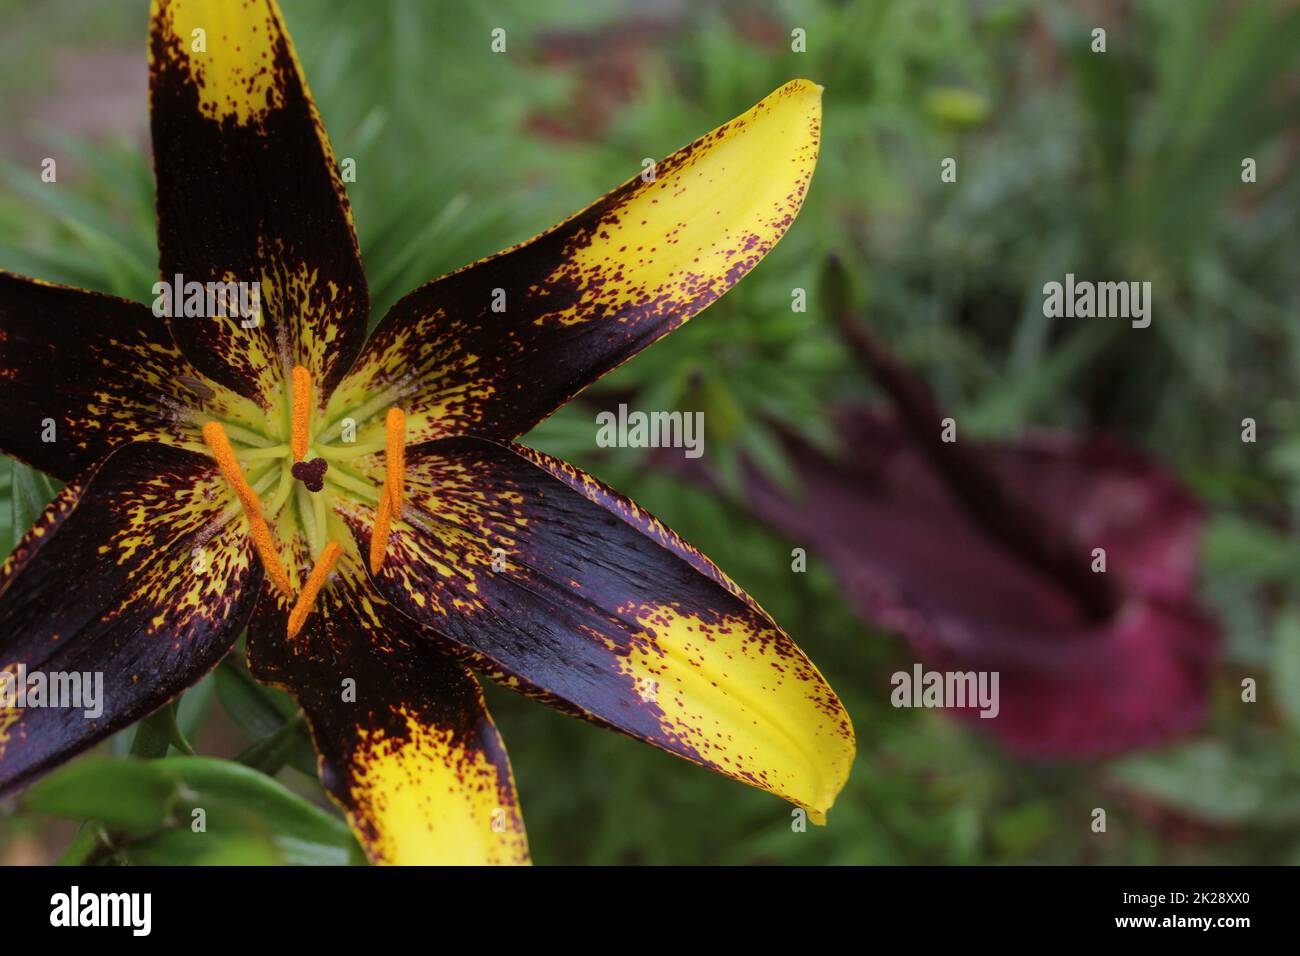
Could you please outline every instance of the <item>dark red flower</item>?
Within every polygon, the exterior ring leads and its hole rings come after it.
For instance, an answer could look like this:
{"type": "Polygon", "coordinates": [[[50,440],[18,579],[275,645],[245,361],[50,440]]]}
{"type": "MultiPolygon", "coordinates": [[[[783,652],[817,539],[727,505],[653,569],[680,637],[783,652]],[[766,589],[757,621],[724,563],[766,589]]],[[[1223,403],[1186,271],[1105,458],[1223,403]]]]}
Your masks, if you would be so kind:
{"type": "Polygon", "coordinates": [[[833,568],[855,608],[872,624],[904,634],[927,669],[999,672],[999,713],[986,719],[971,707],[958,712],[1023,756],[1090,758],[1156,744],[1193,730],[1204,716],[1220,631],[1195,600],[1195,581],[1202,513],[1196,500],[1159,462],[1111,437],[1041,433],[1010,443],[940,442],[942,415],[924,383],[899,366],[877,344],[859,334],[855,344],[898,407],[898,415],[850,412],[839,417],[848,455],[836,462],[794,438],[789,439],[804,489],[798,500],[754,474],[750,485],[754,512],[833,568]]]}

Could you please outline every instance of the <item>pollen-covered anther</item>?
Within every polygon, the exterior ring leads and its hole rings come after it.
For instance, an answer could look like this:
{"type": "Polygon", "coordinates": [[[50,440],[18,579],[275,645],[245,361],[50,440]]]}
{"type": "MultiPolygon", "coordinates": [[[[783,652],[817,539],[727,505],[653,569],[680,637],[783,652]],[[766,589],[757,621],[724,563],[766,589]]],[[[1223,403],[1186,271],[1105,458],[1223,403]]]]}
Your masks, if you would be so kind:
{"type": "Polygon", "coordinates": [[[403,507],[405,460],[405,415],[401,408],[394,406],[388,411],[386,419],[386,472],[385,491],[391,498],[392,517],[400,519],[403,507]]]}
{"type": "Polygon", "coordinates": [[[383,564],[390,534],[392,520],[401,517],[404,492],[405,462],[405,413],[395,406],[389,409],[386,419],[386,469],[385,480],[378,502],[375,525],[372,531],[369,555],[370,572],[377,574],[383,564]]]}
{"type": "Polygon", "coordinates": [[[377,574],[382,566],[385,558],[390,531],[392,506],[391,497],[386,486],[378,502],[375,525],[372,529],[369,552],[369,564],[372,574],[377,574]]]}
{"type": "Polygon", "coordinates": [[[293,593],[286,570],[280,558],[270,529],[263,516],[260,498],[247,481],[223,427],[219,422],[212,421],[205,424],[202,429],[203,437],[225,479],[235,492],[249,522],[251,536],[266,573],[276,587],[288,597],[293,593]]]}
{"type": "Polygon", "coordinates": [[[289,615],[287,629],[287,637],[292,640],[302,629],[328,576],[333,569],[342,553],[342,547],[336,542],[330,541],[325,547],[313,567],[289,615]]]}
{"type": "Polygon", "coordinates": [[[291,378],[292,405],[291,440],[291,451],[295,461],[300,461],[306,456],[309,445],[309,431],[312,395],[312,385],[310,372],[304,367],[296,366],[292,369],[291,378]]]}

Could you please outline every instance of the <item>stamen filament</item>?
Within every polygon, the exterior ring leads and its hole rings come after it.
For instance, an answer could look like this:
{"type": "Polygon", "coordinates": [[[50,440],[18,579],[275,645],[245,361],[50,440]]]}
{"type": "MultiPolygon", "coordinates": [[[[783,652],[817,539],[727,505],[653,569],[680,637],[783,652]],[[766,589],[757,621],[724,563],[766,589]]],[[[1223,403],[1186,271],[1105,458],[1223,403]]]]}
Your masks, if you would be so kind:
{"type": "Polygon", "coordinates": [[[342,548],[336,541],[330,541],[325,547],[320,557],[315,563],[289,616],[287,631],[288,638],[292,639],[297,636],[311,611],[327,577],[333,569],[342,553],[342,548]]]}
{"type": "MultiPolygon", "coordinates": [[[[223,429],[227,435],[247,445],[259,448],[268,447],[270,443],[269,439],[229,422],[224,422],[223,429]]],[[[183,416],[185,420],[195,423],[202,421],[204,416],[196,412],[187,412],[183,416]]]]}
{"type": "Polygon", "coordinates": [[[263,459],[282,458],[289,449],[288,445],[281,444],[262,448],[244,449],[239,452],[238,457],[246,461],[254,461],[263,459]]]}
{"type": "Polygon", "coordinates": [[[316,444],[314,447],[315,453],[329,461],[335,461],[346,462],[362,456],[386,449],[387,445],[387,438],[382,441],[376,441],[358,444],[339,446],[316,444]]]}
{"type": "Polygon", "coordinates": [[[318,437],[323,441],[333,441],[337,435],[341,433],[344,418],[350,418],[355,422],[358,429],[362,429],[385,405],[390,405],[394,399],[400,396],[401,388],[394,386],[375,396],[358,408],[330,424],[318,437]]]}
{"type": "Polygon", "coordinates": [[[386,474],[385,489],[392,497],[392,517],[401,519],[404,492],[405,446],[405,413],[399,408],[395,406],[389,410],[386,420],[386,474]]]}
{"type": "Polygon", "coordinates": [[[222,424],[213,420],[204,425],[202,431],[204,439],[225,479],[235,492],[248,520],[251,535],[268,577],[287,596],[291,594],[289,579],[275,546],[274,540],[268,525],[263,517],[260,499],[256,491],[248,484],[222,424]]]}
{"type": "Polygon", "coordinates": [[[310,372],[304,366],[295,366],[292,371],[292,402],[291,449],[295,461],[301,461],[308,451],[312,385],[310,372]]]}
{"type": "Polygon", "coordinates": [[[331,468],[328,474],[327,480],[332,481],[368,500],[384,496],[378,492],[373,484],[364,481],[347,472],[341,467],[331,468]]]}
{"type": "Polygon", "coordinates": [[[379,499],[375,524],[372,530],[369,552],[369,563],[372,574],[377,574],[382,566],[385,558],[390,531],[392,500],[391,494],[384,492],[379,499]]]}

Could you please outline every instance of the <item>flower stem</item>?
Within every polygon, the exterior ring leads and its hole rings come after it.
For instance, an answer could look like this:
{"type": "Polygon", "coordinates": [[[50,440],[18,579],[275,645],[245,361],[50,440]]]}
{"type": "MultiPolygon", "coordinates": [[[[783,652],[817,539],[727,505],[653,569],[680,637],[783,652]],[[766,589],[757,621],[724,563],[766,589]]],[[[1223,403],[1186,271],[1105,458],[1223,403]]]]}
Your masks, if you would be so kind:
{"type": "Polygon", "coordinates": [[[86,821],[81,826],[70,843],[58,857],[56,864],[60,866],[79,866],[91,864],[105,853],[113,850],[112,837],[102,824],[92,821],[86,821]]]}

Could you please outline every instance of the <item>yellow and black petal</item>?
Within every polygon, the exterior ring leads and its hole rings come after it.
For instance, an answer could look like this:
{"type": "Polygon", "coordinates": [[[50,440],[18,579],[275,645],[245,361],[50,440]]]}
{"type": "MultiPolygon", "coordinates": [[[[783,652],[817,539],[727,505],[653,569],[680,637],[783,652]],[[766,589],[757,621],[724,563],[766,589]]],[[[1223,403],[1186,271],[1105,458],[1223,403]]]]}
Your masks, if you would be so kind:
{"type": "Polygon", "coordinates": [[[143,440],[121,447],[83,481],[66,486],[0,569],[0,671],[11,692],[0,698],[0,792],[10,789],[150,713],[198,680],[225,655],[250,613],[261,579],[242,514],[229,515],[217,472],[205,455],[143,440]],[[20,684],[36,688],[38,680],[48,688],[42,699],[18,694],[20,684]],[[74,696],[53,697],[55,683],[74,696]],[[102,695],[92,688],[102,674],[102,695]]]}
{"type": "MultiPolygon", "coordinates": [[[[743,278],[781,239],[800,209],[818,157],[822,88],[800,79],[778,89],[747,112],[667,157],[650,174],[634,177],[570,219],[530,241],[427,284],[404,297],[386,316],[335,397],[340,410],[361,406],[365,396],[387,391],[407,413],[411,441],[468,433],[509,440],[525,432],[595,380],[707,307],[743,278]]],[[[381,409],[365,428],[382,431],[381,409]]]]}
{"type": "Polygon", "coordinates": [[[177,344],[193,363],[213,379],[250,398],[269,404],[294,364],[307,368],[324,399],[349,367],[362,345],[368,314],[368,295],[349,206],[335,160],[275,0],[153,0],[150,30],[150,82],[161,273],[164,281],[259,283],[260,322],[249,316],[173,317],[171,324],[177,344]]]}
{"type": "Polygon", "coordinates": [[[60,479],[69,480],[97,464],[123,442],[144,440],[175,444],[193,441],[193,421],[199,407],[227,419],[247,419],[251,408],[246,400],[204,380],[172,343],[166,324],[144,305],[106,295],[27,278],[0,270],[0,451],[13,455],[60,479]]]}
{"type": "MultiPolygon", "coordinates": [[[[436,440],[407,450],[404,516],[392,521],[385,561],[373,580],[381,594],[402,612],[454,644],[466,659],[504,682],[722,773],[777,794],[819,815],[829,808],[847,779],[855,748],[852,726],[839,700],[808,658],[759,606],[705,558],[636,505],[573,467],[520,448],[471,437],[436,440]]],[[[368,550],[374,511],[360,505],[348,519],[361,550],[368,550]]]]}
{"type": "Polygon", "coordinates": [[[349,541],[335,573],[317,599],[315,609],[295,637],[285,639],[289,607],[284,598],[267,589],[260,600],[249,629],[249,663],[253,676],[291,691],[305,711],[316,743],[323,785],[344,811],[372,862],[395,864],[491,864],[528,862],[527,844],[508,758],[474,675],[417,633],[418,629],[381,599],[363,572],[358,554],[349,541]]]}

